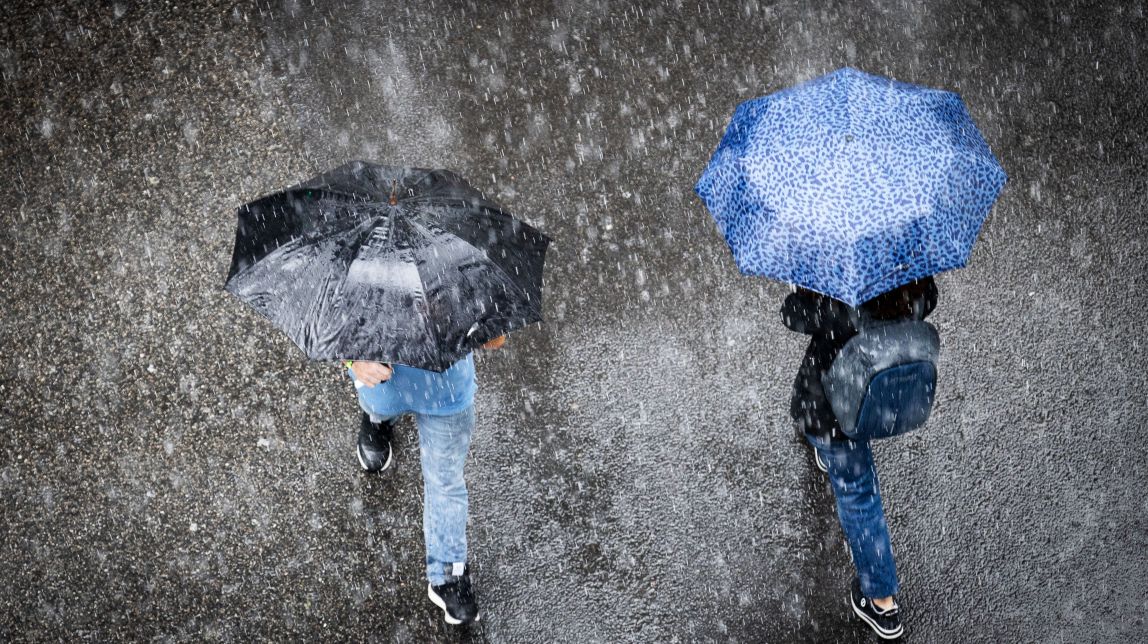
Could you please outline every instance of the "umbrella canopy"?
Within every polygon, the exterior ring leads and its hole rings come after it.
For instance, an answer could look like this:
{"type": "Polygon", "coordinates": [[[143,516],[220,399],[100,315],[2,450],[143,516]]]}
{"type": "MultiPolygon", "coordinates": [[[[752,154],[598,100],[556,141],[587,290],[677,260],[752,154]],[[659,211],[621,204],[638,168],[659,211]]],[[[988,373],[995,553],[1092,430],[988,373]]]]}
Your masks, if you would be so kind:
{"type": "Polygon", "coordinates": [[[1007,178],[957,94],[904,83],[846,68],[805,83],[740,105],[695,189],[716,221],[743,273],[768,277],[805,287],[854,305],[921,277],[964,266],[981,226],[1007,178]]]}
{"type": "Polygon", "coordinates": [[[450,171],[385,166],[355,161],[295,186],[240,207],[232,262],[225,288],[283,330],[313,360],[347,359],[397,363],[441,372],[482,343],[541,319],[543,262],[550,238],[510,215],[450,171]]]}

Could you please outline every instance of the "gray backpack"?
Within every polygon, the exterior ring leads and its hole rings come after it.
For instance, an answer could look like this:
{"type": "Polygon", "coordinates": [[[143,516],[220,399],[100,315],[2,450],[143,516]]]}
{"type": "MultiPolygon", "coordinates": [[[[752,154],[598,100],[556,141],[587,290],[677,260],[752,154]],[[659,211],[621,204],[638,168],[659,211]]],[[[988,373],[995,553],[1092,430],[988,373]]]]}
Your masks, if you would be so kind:
{"type": "Polygon", "coordinates": [[[821,378],[829,402],[845,435],[854,440],[868,440],[895,436],[921,427],[928,419],[934,400],[937,377],[936,362],[940,347],[939,336],[934,326],[922,320],[877,321],[860,312],[853,326],[860,331],[845,344],[828,371],[821,378]]]}

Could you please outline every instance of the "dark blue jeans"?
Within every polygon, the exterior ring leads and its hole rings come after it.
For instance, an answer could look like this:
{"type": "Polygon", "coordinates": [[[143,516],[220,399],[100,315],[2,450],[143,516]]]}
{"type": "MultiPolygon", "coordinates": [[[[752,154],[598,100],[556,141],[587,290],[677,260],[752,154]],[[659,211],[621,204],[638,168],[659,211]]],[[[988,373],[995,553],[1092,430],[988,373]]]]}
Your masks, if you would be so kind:
{"type": "Polygon", "coordinates": [[[828,475],[835,495],[839,520],[850,547],[863,594],[870,598],[882,598],[897,594],[899,587],[889,534],[878,486],[878,482],[869,442],[832,441],[805,434],[806,438],[821,454],[828,467],[828,475]]]}

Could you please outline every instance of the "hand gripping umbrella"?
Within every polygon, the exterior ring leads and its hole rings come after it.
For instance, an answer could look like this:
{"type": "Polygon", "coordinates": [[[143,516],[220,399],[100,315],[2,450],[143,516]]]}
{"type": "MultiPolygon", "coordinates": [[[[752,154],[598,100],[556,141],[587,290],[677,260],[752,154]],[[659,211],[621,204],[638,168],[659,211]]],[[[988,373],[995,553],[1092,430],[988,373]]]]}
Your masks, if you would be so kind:
{"type": "Polygon", "coordinates": [[[239,208],[235,247],[225,288],[270,320],[314,360],[348,359],[398,363],[441,372],[483,343],[541,319],[543,262],[550,238],[513,217],[450,171],[385,166],[355,161],[283,191],[271,194],[239,208]]]}
{"type": "Polygon", "coordinates": [[[875,296],[922,277],[965,265],[981,226],[1007,178],[957,94],[899,82],[845,68],[805,83],[740,105],[695,189],[716,221],[742,273],[765,276],[814,290],[855,306],[875,296]]]}

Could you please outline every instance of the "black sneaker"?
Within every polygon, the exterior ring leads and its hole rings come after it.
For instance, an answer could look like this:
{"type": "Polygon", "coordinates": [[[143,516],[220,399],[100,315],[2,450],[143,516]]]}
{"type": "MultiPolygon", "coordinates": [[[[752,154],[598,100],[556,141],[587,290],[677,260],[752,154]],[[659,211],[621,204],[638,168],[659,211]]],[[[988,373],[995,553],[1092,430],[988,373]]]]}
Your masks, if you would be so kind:
{"type": "Polygon", "coordinates": [[[447,623],[453,625],[468,624],[480,620],[480,614],[471,585],[468,568],[464,568],[462,575],[455,577],[450,581],[441,585],[435,586],[428,584],[428,597],[433,603],[444,611],[444,618],[447,623]]]}
{"type": "Polygon", "coordinates": [[[901,623],[895,597],[893,607],[887,610],[882,610],[873,604],[870,599],[863,595],[860,588],[860,583],[858,579],[854,579],[850,592],[850,603],[854,611],[861,619],[865,621],[880,638],[888,640],[897,639],[903,635],[903,627],[901,623]]]}
{"type": "Polygon", "coordinates": [[[358,436],[357,453],[362,468],[368,472],[380,472],[386,469],[390,465],[392,454],[391,445],[393,434],[394,421],[388,421],[381,423],[372,423],[368,414],[363,412],[358,436]]]}

